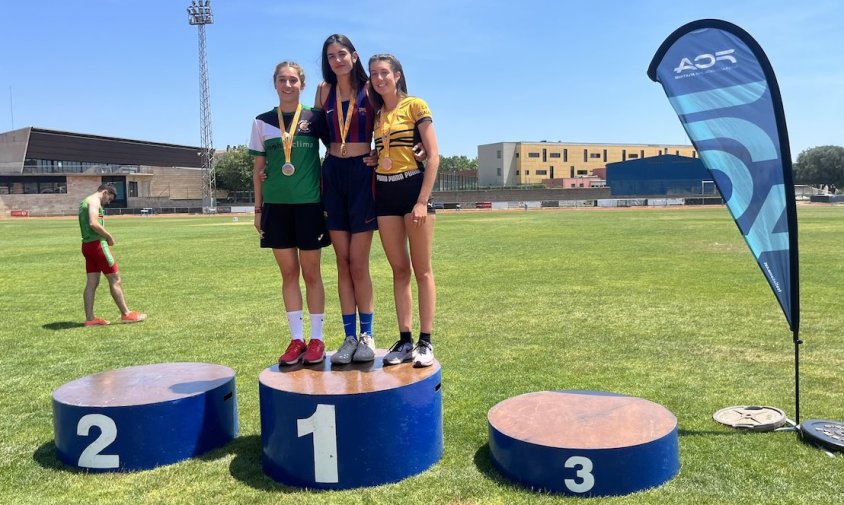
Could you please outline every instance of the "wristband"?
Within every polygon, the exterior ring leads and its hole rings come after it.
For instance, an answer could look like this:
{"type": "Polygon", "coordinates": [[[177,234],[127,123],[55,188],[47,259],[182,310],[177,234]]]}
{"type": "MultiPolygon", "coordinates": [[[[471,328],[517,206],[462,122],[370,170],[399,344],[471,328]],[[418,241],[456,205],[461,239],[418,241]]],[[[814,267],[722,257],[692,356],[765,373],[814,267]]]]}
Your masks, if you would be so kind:
{"type": "Polygon", "coordinates": [[[254,213],[256,214],[260,214],[262,211],[263,210],[259,207],[257,207],[254,209],[254,213]]]}

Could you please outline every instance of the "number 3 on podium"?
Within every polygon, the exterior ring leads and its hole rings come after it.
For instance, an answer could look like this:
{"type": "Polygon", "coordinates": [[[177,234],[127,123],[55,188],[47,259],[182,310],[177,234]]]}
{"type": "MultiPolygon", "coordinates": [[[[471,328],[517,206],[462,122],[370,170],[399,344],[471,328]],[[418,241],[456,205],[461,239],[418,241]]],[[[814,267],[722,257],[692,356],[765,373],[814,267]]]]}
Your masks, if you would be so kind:
{"type": "Polygon", "coordinates": [[[569,490],[576,493],[585,493],[589,491],[594,487],[595,481],[592,473],[593,467],[592,461],[586,457],[578,456],[572,456],[566,460],[564,466],[567,468],[578,468],[576,475],[580,481],[573,479],[565,479],[564,483],[569,490]]]}
{"type": "Polygon", "coordinates": [[[318,404],[316,410],[310,417],[297,420],[298,437],[302,437],[313,433],[314,478],[316,482],[325,483],[338,483],[337,443],[336,438],[336,418],[334,405],[318,404]]]}

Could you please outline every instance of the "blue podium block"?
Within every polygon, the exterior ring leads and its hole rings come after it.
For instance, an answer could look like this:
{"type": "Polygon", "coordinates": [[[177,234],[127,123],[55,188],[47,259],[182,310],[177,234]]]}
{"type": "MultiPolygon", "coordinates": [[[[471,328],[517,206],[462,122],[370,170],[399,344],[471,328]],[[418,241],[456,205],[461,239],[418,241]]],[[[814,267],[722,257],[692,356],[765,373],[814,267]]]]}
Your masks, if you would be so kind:
{"type": "Polygon", "coordinates": [[[410,363],[384,367],[381,362],[386,350],[377,350],[375,363],[331,367],[328,359],[318,365],[271,366],[259,374],[259,385],[263,471],[273,479],[290,486],[324,489],[345,489],[379,485],[398,481],[424,471],[440,460],[443,451],[441,371],[438,361],[428,368],[413,368],[410,363]]]}
{"type": "Polygon", "coordinates": [[[603,496],[624,495],[661,485],[675,476],[680,469],[677,421],[674,415],[663,407],[647,400],[615,394],[589,391],[548,391],[525,394],[505,400],[494,406],[488,413],[490,439],[489,444],[494,465],[505,476],[523,485],[539,490],[575,496],[603,496]]]}
{"type": "Polygon", "coordinates": [[[225,445],[237,435],[237,414],[234,371],[226,366],[202,363],[165,363],[124,368],[92,375],[64,384],[53,392],[54,435],[58,459],[69,466],[97,472],[143,470],[174,463],[225,445]]]}

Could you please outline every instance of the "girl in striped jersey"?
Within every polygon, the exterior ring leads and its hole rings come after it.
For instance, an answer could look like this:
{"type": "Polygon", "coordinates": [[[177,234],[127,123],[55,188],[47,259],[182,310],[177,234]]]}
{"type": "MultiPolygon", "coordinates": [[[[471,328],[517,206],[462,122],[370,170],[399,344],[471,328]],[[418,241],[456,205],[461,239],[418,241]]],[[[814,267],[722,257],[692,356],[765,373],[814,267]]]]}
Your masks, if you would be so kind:
{"type": "Polygon", "coordinates": [[[325,112],[329,139],[329,147],[322,168],[322,189],[328,229],[335,252],[338,274],[338,290],[345,333],[345,339],[339,350],[330,357],[333,364],[347,364],[352,361],[363,362],[375,360],[375,345],[372,328],[374,302],[372,282],[369,271],[369,256],[373,234],[377,224],[372,193],[373,172],[363,159],[370,153],[374,112],[366,90],[367,76],[354,46],[346,36],[334,33],[325,40],[322,51],[322,71],[324,81],[319,84],[315,100],[315,107],[325,112]],[[359,338],[356,327],[358,316],[360,320],[359,338]]]}

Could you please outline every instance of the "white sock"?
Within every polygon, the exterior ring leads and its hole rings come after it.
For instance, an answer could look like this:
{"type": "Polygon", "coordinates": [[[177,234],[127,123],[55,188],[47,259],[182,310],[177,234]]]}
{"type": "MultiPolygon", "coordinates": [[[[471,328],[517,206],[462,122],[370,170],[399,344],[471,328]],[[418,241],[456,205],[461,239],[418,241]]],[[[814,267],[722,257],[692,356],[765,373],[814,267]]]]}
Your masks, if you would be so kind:
{"type": "Polygon", "coordinates": [[[302,309],[297,311],[293,311],[287,312],[287,316],[289,324],[292,339],[297,340],[303,340],[303,313],[302,309]]]}
{"type": "Polygon", "coordinates": [[[323,326],[324,314],[310,314],[311,330],[311,339],[323,340],[323,326]]]}

